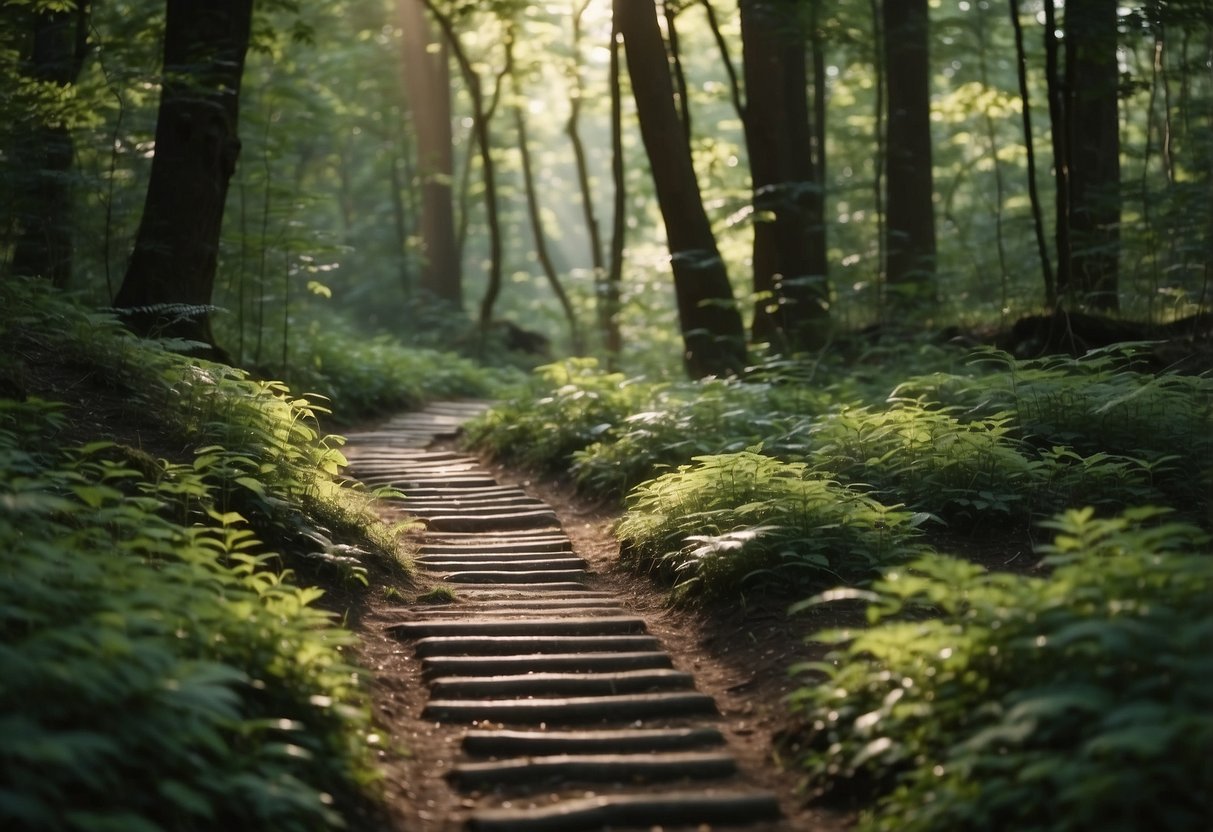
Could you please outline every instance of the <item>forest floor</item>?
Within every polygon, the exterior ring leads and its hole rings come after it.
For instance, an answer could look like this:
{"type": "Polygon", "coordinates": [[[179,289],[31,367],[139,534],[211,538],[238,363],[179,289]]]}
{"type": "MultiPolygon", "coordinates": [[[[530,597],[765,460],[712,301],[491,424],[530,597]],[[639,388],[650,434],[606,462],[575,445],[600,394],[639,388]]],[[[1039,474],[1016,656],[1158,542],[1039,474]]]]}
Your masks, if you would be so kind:
{"type": "MultiPolygon", "coordinates": [[[[746,826],[755,832],[837,832],[854,826],[858,808],[814,805],[807,799],[800,774],[778,757],[779,739],[793,724],[786,697],[804,683],[788,670],[798,663],[824,659],[826,647],[810,638],[816,630],[864,624],[860,609],[838,604],[813,608],[794,616],[787,613],[789,600],[750,596],[743,606],[707,609],[672,607],[662,586],[619,566],[619,546],[611,530],[620,513],[620,506],[579,497],[570,481],[557,477],[535,475],[480,460],[501,485],[516,485],[554,509],[577,554],[586,560],[593,575],[589,588],[606,591],[621,599],[621,605],[644,618],[649,632],[660,639],[677,669],[693,673],[696,689],[713,697],[721,714],[718,725],[749,787],[777,794],[785,818],[775,823],[746,826]]],[[[458,755],[458,732],[418,718],[428,697],[416,662],[401,642],[387,634],[387,627],[401,619],[401,602],[374,594],[360,626],[363,641],[361,663],[374,672],[373,695],[377,721],[394,739],[381,756],[392,829],[450,830],[446,820],[460,812],[459,797],[443,781],[443,775],[458,755]]],[[[958,552],[993,569],[1032,572],[1037,561],[1025,536],[998,534],[983,538],[968,534],[954,534],[935,542],[939,547],[958,552]]]]}
{"type": "MultiPolygon", "coordinates": [[[[693,673],[697,688],[715,699],[721,715],[720,726],[748,784],[777,794],[786,819],[776,824],[750,826],[750,830],[836,832],[853,826],[855,810],[810,806],[802,792],[800,775],[777,758],[778,739],[791,725],[785,699],[799,684],[788,669],[799,662],[822,659],[825,649],[808,638],[819,629],[863,623],[857,611],[833,606],[789,617],[786,600],[750,596],[743,607],[711,610],[672,608],[662,587],[620,567],[612,527],[619,514],[618,505],[592,502],[577,495],[571,483],[558,477],[540,477],[484,462],[502,484],[516,484],[554,508],[578,555],[586,559],[595,575],[593,588],[610,591],[646,620],[649,631],[659,638],[677,668],[693,673]]],[[[427,692],[403,645],[383,632],[402,602],[379,586],[366,593],[351,593],[348,588],[332,587],[325,606],[338,611],[361,636],[360,663],[372,673],[371,693],[377,724],[389,737],[382,750],[383,792],[392,829],[440,830],[457,810],[458,796],[441,779],[441,769],[457,755],[453,735],[419,717],[427,692]]],[[[172,461],[185,461],[192,453],[150,413],[133,406],[128,391],[97,374],[96,370],[49,353],[22,355],[27,372],[22,378],[20,394],[67,402],[61,442],[69,446],[106,438],[172,461]]],[[[1025,535],[996,534],[985,540],[966,534],[936,541],[936,545],[994,568],[1030,572],[1036,561],[1025,535]]],[[[383,818],[363,817],[365,828],[383,829],[383,818]]]]}

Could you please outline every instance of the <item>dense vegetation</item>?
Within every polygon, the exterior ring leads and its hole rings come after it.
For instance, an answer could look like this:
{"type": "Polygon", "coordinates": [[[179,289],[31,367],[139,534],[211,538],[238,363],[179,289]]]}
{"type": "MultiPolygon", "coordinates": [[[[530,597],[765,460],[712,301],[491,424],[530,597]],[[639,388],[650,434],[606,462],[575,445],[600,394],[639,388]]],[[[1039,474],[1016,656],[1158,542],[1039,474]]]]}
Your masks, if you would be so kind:
{"type": "Polygon", "coordinates": [[[1195,829],[1210,816],[1213,643],[1213,555],[1206,529],[1213,518],[1213,379],[1142,370],[1134,344],[1073,359],[1018,360],[989,350],[972,354],[923,344],[905,366],[877,348],[860,364],[778,363],[756,368],[748,381],[658,384],[602,372],[585,360],[541,367],[530,384],[472,425],[469,441],[502,459],[572,475],[583,492],[623,498],[626,511],[616,528],[626,565],[666,582],[676,603],[706,605],[792,603],[793,612],[844,602],[865,606],[868,626],[817,633],[813,640],[833,647],[825,660],[793,667],[802,684],[791,700],[783,755],[803,767],[812,796],[870,807],[861,824],[865,829],[1195,829]],[[1018,551],[1028,537],[1056,536],[1026,559],[999,557],[994,570],[931,544],[947,528],[949,542],[1018,551]],[[902,380],[910,367],[937,371],[902,380]]]}
{"type": "MultiPolygon", "coordinates": [[[[0,825],[14,829],[328,829],[354,814],[373,793],[372,749],[380,742],[369,717],[363,675],[347,654],[354,639],[323,606],[318,582],[338,591],[338,610],[356,604],[369,581],[406,586],[409,577],[390,530],[375,525],[365,509],[369,496],[342,487],[340,439],[318,432],[318,405],[274,381],[257,381],[230,367],[183,358],[168,343],[137,340],[105,315],[50,293],[46,285],[0,282],[4,398],[0,398],[0,544],[5,552],[0,587],[0,726],[0,825]],[[61,382],[65,401],[47,399],[61,382]]],[[[383,372],[405,373],[421,361],[434,368],[435,391],[418,381],[404,392],[422,397],[450,394],[451,378],[471,378],[460,358],[428,354],[383,363],[383,372]]],[[[357,355],[354,343],[335,347],[357,355]]]]}

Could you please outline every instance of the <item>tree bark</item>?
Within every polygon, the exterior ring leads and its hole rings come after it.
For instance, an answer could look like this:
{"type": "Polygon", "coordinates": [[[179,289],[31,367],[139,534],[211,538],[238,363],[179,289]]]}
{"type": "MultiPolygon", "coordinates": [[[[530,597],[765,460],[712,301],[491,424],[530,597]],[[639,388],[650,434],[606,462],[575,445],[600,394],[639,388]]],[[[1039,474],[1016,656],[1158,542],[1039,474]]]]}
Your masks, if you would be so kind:
{"type": "Polygon", "coordinates": [[[820,199],[821,183],[816,181],[812,152],[813,140],[807,95],[806,36],[795,6],[770,0],[744,0],[740,3],[746,97],[744,125],[753,188],[753,287],[757,297],[752,331],[756,341],[768,341],[777,352],[794,352],[823,346],[828,320],[825,253],[820,234],[823,224],[820,199]]]}
{"type": "Polygon", "coordinates": [[[612,230],[610,248],[609,269],[600,302],[600,318],[604,330],[607,366],[609,370],[616,371],[623,346],[623,341],[619,318],[621,309],[623,262],[626,238],[627,199],[622,122],[622,85],[620,61],[620,37],[617,18],[613,18],[609,46],[610,132],[611,136],[613,196],[612,205],[612,230]]]}
{"type": "MultiPolygon", "coordinates": [[[[20,225],[13,252],[12,273],[46,278],[59,288],[67,287],[72,271],[71,192],[68,175],[74,163],[74,144],[71,134],[64,125],[39,123],[28,126],[18,142],[16,170],[19,176],[28,177],[28,183],[15,201],[20,225]]],[[[76,83],[88,49],[88,30],[92,3],[82,0],[71,11],[39,11],[33,17],[32,53],[27,62],[26,76],[38,82],[54,84],[64,88],[76,83]]]]}
{"type": "Polygon", "coordinates": [[[155,150],[143,215],[126,275],[114,301],[115,307],[130,310],[124,318],[136,332],[185,338],[207,344],[215,357],[224,357],[215,349],[209,315],[225,200],[240,149],[237,127],[240,88],[250,35],[252,0],[168,0],[164,47],[164,74],[155,135],[155,150]]]}
{"type": "Polygon", "coordinates": [[[451,122],[451,87],[448,50],[445,44],[432,37],[421,0],[398,0],[398,13],[402,29],[402,64],[406,91],[413,117],[413,127],[416,137],[417,170],[420,178],[421,200],[420,224],[423,254],[419,285],[426,294],[462,309],[463,301],[461,270],[456,240],[452,188],[454,170],[451,122]],[[436,43],[439,47],[431,52],[431,46],[436,43]]]}
{"type": "Polygon", "coordinates": [[[1120,189],[1117,39],[1117,5],[1103,0],[1068,0],[1065,13],[1066,109],[1070,179],[1069,203],[1071,242],[1070,278],[1075,299],[1094,309],[1113,311],[1118,308],[1118,264],[1120,249],[1120,189]]]}
{"type": "Polygon", "coordinates": [[[887,279],[891,291],[899,296],[902,305],[918,306],[934,301],[934,275],[936,254],[930,121],[930,71],[928,49],[928,0],[883,0],[885,62],[887,82],[887,204],[886,223],[887,279]]]}
{"type": "Polygon", "coordinates": [[[623,42],[644,144],[649,160],[670,249],[680,326],[684,342],[684,367],[693,378],[742,372],[745,364],[744,330],[726,270],[711,229],[675,105],[673,87],[653,0],[614,0],[613,11],[623,42]]]}

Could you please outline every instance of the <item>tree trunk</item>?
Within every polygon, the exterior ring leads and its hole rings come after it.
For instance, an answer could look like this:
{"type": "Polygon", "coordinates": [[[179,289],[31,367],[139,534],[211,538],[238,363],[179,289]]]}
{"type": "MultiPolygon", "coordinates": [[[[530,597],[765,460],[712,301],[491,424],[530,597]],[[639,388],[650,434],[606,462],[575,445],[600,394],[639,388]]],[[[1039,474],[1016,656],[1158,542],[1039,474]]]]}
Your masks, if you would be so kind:
{"type": "Polygon", "coordinates": [[[1070,202],[1070,155],[1067,144],[1068,140],[1066,98],[1060,64],[1055,11],[1052,1],[1044,4],[1045,50],[1045,70],[1051,129],[1055,191],[1055,225],[1054,234],[1057,260],[1056,291],[1059,300],[1070,296],[1073,292],[1071,267],[1072,259],[1069,223],[1071,215],[1070,202]]]}
{"type": "Polygon", "coordinates": [[[1118,265],[1120,245],[1119,227],[1121,210],[1119,149],[1117,34],[1117,6],[1105,0],[1068,0],[1065,13],[1066,107],[1070,177],[1069,209],[1071,257],[1070,275],[1074,297],[1093,309],[1108,310],[1118,309],[1118,265]]]}
{"type": "Polygon", "coordinates": [[[613,17],[609,50],[609,84],[610,92],[613,199],[612,204],[612,231],[610,248],[609,269],[600,302],[600,317],[604,331],[607,368],[616,372],[623,347],[623,341],[619,318],[621,310],[623,263],[626,235],[627,199],[622,122],[622,85],[620,61],[620,36],[617,18],[613,17]]]}
{"type": "Polygon", "coordinates": [[[402,29],[402,62],[406,92],[409,100],[416,140],[417,165],[422,197],[420,223],[423,254],[419,285],[422,292],[462,309],[463,300],[461,271],[456,240],[452,192],[453,170],[453,147],[451,127],[451,84],[447,46],[441,42],[433,52],[430,47],[438,40],[431,36],[421,0],[398,0],[398,13],[402,29]]]}
{"type": "Polygon", "coordinates": [[[757,298],[752,329],[755,340],[769,341],[775,350],[787,353],[822,346],[828,321],[825,250],[816,246],[823,219],[818,198],[822,183],[815,181],[807,95],[806,38],[795,7],[769,0],[744,0],[740,3],[746,97],[744,125],[753,188],[753,285],[757,298]]]}
{"type": "Polygon", "coordinates": [[[886,223],[887,279],[891,291],[899,296],[902,305],[920,306],[934,300],[933,284],[936,255],[930,122],[930,71],[928,51],[928,0],[883,0],[885,61],[887,82],[887,206],[886,223]]]}
{"type": "Polygon", "coordinates": [[[207,344],[216,356],[209,315],[227,189],[240,151],[237,124],[240,85],[250,35],[252,0],[168,0],[164,48],[164,76],[155,135],[155,149],[145,206],[127,273],[113,305],[131,311],[125,318],[136,332],[186,338],[207,344]]]}
{"type": "Polygon", "coordinates": [[[674,94],[654,0],[614,0],[613,11],[623,42],[644,144],[649,160],[670,249],[680,326],[685,345],[684,364],[692,378],[739,373],[745,366],[744,327],[708,220],[674,100],[674,94]]]}
{"type": "MultiPolygon", "coordinates": [[[[68,175],[74,162],[74,142],[65,126],[39,123],[28,126],[18,141],[16,167],[19,175],[28,177],[28,183],[15,201],[20,223],[20,231],[14,246],[12,273],[48,278],[56,287],[65,288],[72,274],[71,191],[68,175]]],[[[33,44],[26,74],[33,80],[66,88],[78,79],[86,55],[91,3],[82,1],[71,11],[40,11],[33,18],[33,44]]]]}
{"type": "Polygon", "coordinates": [[[1026,158],[1026,174],[1035,235],[1044,284],[1046,304],[1049,308],[1055,307],[1057,298],[1053,269],[1047,248],[1043,217],[1036,179],[1036,159],[1027,73],[1027,65],[1022,24],[1019,13],[1019,0],[1009,0],[1011,22],[1015,36],[1017,75],[1022,107],[1022,119],[1026,158]]]}

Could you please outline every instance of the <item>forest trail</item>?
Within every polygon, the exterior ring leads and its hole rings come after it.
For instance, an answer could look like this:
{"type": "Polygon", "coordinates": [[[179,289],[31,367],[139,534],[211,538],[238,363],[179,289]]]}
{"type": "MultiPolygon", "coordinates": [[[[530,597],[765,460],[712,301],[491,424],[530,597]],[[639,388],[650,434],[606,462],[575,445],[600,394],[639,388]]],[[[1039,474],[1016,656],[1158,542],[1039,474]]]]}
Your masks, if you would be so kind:
{"type": "Polygon", "coordinates": [[[427,577],[454,590],[458,601],[383,608],[367,622],[362,660],[376,671],[376,711],[403,753],[384,752],[390,807],[398,826],[435,832],[462,829],[522,832],[553,830],[735,828],[767,832],[805,828],[782,818],[778,797],[762,785],[763,775],[738,764],[714,698],[696,690],[693,674],[680,670],[648,625],[577,552],[554,510],[518,486],[500,484],[475,458],[432,447],[485,406],[477,403],[441,403],[394,418],[376,430],[348,435],[347,453],[353,474],[369,486],[390,485],[404,491],[405,499],[384,501],[383,514],[423,517],[426,527],[416,564],[427,577]]]}

